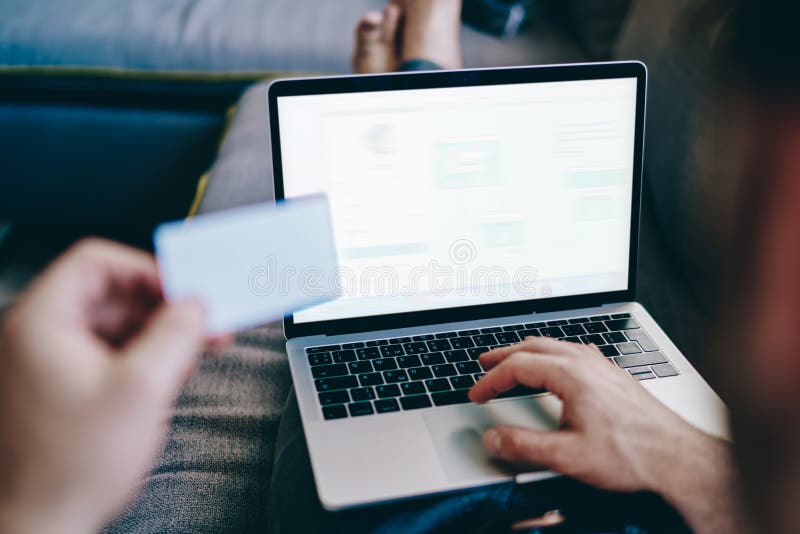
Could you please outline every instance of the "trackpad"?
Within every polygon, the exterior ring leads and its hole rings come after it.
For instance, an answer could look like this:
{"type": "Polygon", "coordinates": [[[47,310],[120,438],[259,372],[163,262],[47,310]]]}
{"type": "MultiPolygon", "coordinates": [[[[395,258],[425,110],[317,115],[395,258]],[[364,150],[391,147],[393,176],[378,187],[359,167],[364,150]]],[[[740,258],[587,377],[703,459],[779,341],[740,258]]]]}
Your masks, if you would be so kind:
{"type": "Polygon", "coordinates": [[[492,402],[484,405],[468,404],[428,411],[423,416],[445,472],[451,481],[465,481],[493,477],[502,477],[513,476],[520,471],[491,457],[486,451],[482,442],[482,435],[489,428],[500,425],[522,426],[538,430],[553,430],[558,427],[561,411],[561,402],[553,394],[530,398],[514,399],[492,402]]]}

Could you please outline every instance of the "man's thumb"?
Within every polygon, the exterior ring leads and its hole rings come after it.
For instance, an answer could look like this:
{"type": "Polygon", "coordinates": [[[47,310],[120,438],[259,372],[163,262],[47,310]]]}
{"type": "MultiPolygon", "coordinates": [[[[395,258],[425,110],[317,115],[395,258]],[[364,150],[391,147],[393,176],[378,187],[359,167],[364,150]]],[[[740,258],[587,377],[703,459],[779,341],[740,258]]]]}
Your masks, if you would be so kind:
{"type": "Polygon", "coordinates": [[[203,349],[205,338],[205,314],[201,305],[193,301],[182,301],[163,304],[147,323],[139,335],[130,342],[125,351],[126,364],[134,369],[137,376],[148,381],[150,389],[169,396],[176,394],[197,355],[203,349]]]}
{"type": "Polygon", "coordinates": [[[501,459],[516,463],[522,463],[550,468],[558,470],[560,461],[564,456],[564,452],[569,449],[571,436],[563,431],[540,431],[526,428],[510,426],[500,426],[489,429],[483,436],[483,443],[490,453],[501,459]]]}

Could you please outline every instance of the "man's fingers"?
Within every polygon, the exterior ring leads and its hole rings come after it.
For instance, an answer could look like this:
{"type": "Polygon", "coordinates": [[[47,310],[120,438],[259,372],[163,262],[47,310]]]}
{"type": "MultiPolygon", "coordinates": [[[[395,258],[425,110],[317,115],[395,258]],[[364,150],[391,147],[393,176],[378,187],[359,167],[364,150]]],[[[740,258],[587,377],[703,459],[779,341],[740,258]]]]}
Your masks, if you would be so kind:
{"type": "Polygon", "coordinates": [[[469,398],[474,402],[485,402],[519,385],[535,388],[544,388],[562,398],[569,395],[570,391],[569,386],[571,382],[564,359],[547,355],[524,352],[516,352],[507,358],[479,380],[470,391],[469,398]]]}
{"type": "Polygon", "coordinates": [[[141,333],[124,348],[124,365],[133,372],[132,379],[137,380],[142,379],[148,382],[148,390],[167,397],[170,402],[176,394],[194,363],[197,354],[205,347],[205,315],[201,305],[192,301],[185,301],[164,304],[147,323],[141,333]]]}
{"type": "Polygon", "coordinates": [[[113,242],[95,238],[81,241],[72,247],[63,257],[63,262],[71,265],[74,269],[97,276],[104,284],[99,287],[106,287],[113,284],[124,289],[133,285],[139,286],[145,283],[157,290],[159,286],[158,271],[154,258],[148,253],[113,242]]]}
{"type": "Polygon", "coordinates": [[[561,472],[569,458],[570,452],[575,449],[576,435],[568,431],[538,431],[520,427],[506,426],[493,427],[483,434],[483,444],[490,453],[497,457],[510,462],[530,464],[549,468],[561,472]]]}
{"type": "Polygon", "coordinates": [[[499,348],[488,352],[481,355],[479,360],[483,368],[488,370],[494,367],[503,361],[509,356],[514,353],[520,351],[551,354],[551,355],[568,354],[574,351],[572,344],[566,343],[547,337],[538,337],[528,336],[521,342],[517,344],[499,348]]]}

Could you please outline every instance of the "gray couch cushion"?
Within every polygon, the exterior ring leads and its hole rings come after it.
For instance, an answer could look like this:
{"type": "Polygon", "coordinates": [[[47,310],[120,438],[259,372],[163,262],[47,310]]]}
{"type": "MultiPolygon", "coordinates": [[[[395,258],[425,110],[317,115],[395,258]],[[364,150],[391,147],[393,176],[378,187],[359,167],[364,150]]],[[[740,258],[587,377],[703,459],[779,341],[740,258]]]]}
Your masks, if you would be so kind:
{"type": "Polygon", "coordinates": [[[170,433],[163,452],[135,500],[108,528],[107,532],[261,532],[266,524],[268,487],[277,428],[290,385],[281,325],[272,325],[241,334],[233,347],[219,354],[206,355],[181,396],[172,418],[170,433]]]}

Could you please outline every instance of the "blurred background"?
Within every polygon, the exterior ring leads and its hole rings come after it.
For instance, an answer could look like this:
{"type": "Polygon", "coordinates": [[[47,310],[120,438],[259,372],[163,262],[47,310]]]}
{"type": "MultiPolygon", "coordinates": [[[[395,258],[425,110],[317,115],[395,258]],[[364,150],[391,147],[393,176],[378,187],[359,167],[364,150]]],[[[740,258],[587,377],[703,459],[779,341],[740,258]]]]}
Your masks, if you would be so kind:
{"type": "MultiPolygon", "coordinates": [[[[349,73],[354,26],[365,10],[384,7],[384,0],[81,0],[6,0],[0,6],[0,303],[7,301],[41,264],[81,235],[103,235],[149,249],[151,228],[159,222],[187,215],[199,180],[214,162],[229,112],[247,86],[282,73],[349,73]]],[[[463,40],[466,64],[471,67],[514,65],[604,57],[610,50],[595,49],[569,35],[566,12],[554,2],[466,0],[463,17],[468,21],[463,40]]]]}
{"type": "MultiPolygon", "coordinates": [[[[0,306],[7,304],[42,266],[81,235],[105,236],[150,250],[152,229],[160,222],[184,217],[192,211],[209,212],[273,198],[265,96],[267,82],[283,76],[349,74],[356,22],[367,10],[382,10],[387,0],[6,0],[0,3],[0,306]]],[[[714,271],[714,240],[707,225],[696,215],[719,199],[707,197],[712,172],[697,173],[696,146],[708,127],[704,110],[715,95],[707,90],[709,46],[705,39],[723,12],[703,7],[710,2],[634,0],[463,0],[461,41],[466,68],[632,59],[645,61],[650,72],[638,296],[691,359],[696,354],[702,325],[714,314],[708,292],[714,271]]]]}

